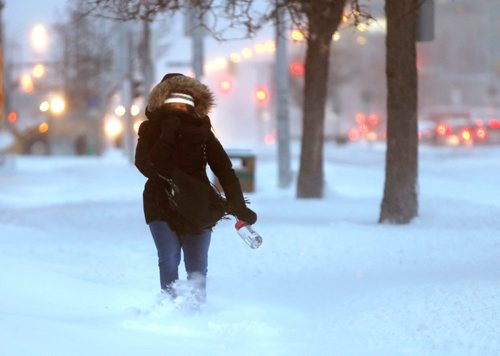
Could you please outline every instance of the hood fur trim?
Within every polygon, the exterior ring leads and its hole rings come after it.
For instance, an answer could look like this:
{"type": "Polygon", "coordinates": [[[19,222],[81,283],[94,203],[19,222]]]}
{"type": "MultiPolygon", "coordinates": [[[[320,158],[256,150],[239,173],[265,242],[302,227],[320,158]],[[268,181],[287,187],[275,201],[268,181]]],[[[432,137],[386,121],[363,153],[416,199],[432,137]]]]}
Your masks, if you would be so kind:
{"type": "Polygon", "coordinates": [[[201,117],[208,115],[208,114],[215,104],[215,97],[208,87],[197,80],[193,78],[179,75],[179,76],[172,77],[156,85],[150,93],[148,100],[147,110],[153,112],[162,106],[164,102],[171,93],[176,92],[185,93],[191,95],[194,99],[195,106],[194,109],[197,115],[201,117]]]}

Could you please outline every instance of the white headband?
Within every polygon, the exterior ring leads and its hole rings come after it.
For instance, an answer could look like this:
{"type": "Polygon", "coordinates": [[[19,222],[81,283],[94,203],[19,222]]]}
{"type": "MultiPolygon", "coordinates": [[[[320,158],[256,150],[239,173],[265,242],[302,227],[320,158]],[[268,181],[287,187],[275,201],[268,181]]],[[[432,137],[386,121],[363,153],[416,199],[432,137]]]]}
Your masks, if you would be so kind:
{"type": "Polygon", "coordinates": [[[190,95],[182,93],[171,93],[169,97],[164,101],[164,104],[175,103],[181,103],[192,106],[193,107],[195,106],[193,97],[190,95]]]}

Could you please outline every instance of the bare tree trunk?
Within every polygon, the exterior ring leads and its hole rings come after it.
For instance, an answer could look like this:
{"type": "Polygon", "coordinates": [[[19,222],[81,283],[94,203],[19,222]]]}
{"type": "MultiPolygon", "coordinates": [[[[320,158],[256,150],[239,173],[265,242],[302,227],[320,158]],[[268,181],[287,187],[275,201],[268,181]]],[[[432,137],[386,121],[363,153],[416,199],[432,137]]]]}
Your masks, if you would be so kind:
{"type": "Polygon", "coordinates": [[[327,9],[319,2],[311,2],[308,17],[308,31],[307,48],[305,64],[305,73],[303,119],[300,166],[297,188],[297,198],[323,198],[324,178],[323,157],[325,106],[327,91],[327,84],[329,69],[329,59],[332,36],[340,23],[346,0],[333,1],[327,9]]]}
{"type": "Polygon", "coordinates": [[[323,162],[324,124],[326,93],[326,87],[328,75],[330,46],[330,39],[325,40],[318,38],[313,39],[309,38],[308,43],[305,65],[305,76],[302,137],[302,144],[299,177],[298,178],[297,196],[300,198],[321,198],[323,194],[324,175],[323,162]]]}
{"type": "Polygon", "coordinates": [[[388,91],[387,104],[388,117],[387,122],[387,141],[385,186],[379,222],[386,222],[398,224],[405,224],[410,222],[418,213],[417,185],[418,167],[417,99],[417,93],[418,85],[417,81],[415,36],[416,14],[418,0],[386,0],[385,7],[387,22],[386,53],[386,70],[388,91]]]}

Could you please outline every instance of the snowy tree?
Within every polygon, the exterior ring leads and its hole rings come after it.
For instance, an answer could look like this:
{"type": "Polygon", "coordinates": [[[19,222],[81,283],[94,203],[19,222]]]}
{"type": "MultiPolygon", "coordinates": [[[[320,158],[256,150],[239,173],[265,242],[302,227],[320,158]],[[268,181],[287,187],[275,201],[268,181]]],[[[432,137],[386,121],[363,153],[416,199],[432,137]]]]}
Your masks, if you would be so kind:
{"type": "Polygon", "coordinates": [[[94,20],[80,16],[80,10],[78,4],[74,2],[69,5],[68,10],[69,14],[67,19],[57,25],[61,45],[60,49],[61,62],[60,71],[67,96],[68,104],[75,110],[84,110],[93,105],[102,105],[102,86],[112,69],[113,53],[108,40],[110,31],[104,27],[102,22],[98,23],[94,20]]]}
{"type": "Polygon", "coordinates": [[[417,110],[417,95],[416,40],[416,16],[418,7],[421,0],[386,0],[385,7],[387,22],[386,53],[386,71],[388,91],[387,102],[387,142],[385,183],[383,200],[381,205],[380,222],[403,224],[410,222],[418,213],[417,185],[418,149],[417,110]]]}
{"type": "Polygon", "coordinates": [[[295,7],[292,7],[292,16],[296,19],[301,19],[303,24],[306,29],[307,45],[305,64],[305,73],[303,111],[303,129],[299,172],[297,190],[297,198],[321,198],[323,194],[324,179],[323,158],[325,111],[327,92],[327,79],[329,75],[329,64],[332,36],[341,22],[346,0],[332,0],[330,1],[306,1],[296,2],[295,7]]]}
{"type": "MultiPolygon", "coordinates": [[[[212,1],[198,0],[183,2],[176,0],[160,0],[148,2],[129,0],[114,1],[108,0],[86,0],[87,8],[86,12],[105,17],[127,19],[152,19],[157,12],[174,12],[186,7],[197,7],[201,16],[209,12],[216,18],[224,19],[227,24],[226,28],[240,27],[245,29],[249,37],[265,24],[276,19],[278,11],[282,8],[286,9],[295,25],[302,29],[307,40],[303,109],[303,129],[299,175],[297,189],[297,198],[322,198],[324,183],[323,156],[325,117],[330,50],[333,35],[342,20],[346,3],[351,5],[350,13],[356,23],[364,15],[357,0],[293,0],[269,1],[267,9],[255,11],[256,0],[229,0],[218,3],[212,1]]],[[[224,36],[209,27],[219,39],[224,36]]]]}

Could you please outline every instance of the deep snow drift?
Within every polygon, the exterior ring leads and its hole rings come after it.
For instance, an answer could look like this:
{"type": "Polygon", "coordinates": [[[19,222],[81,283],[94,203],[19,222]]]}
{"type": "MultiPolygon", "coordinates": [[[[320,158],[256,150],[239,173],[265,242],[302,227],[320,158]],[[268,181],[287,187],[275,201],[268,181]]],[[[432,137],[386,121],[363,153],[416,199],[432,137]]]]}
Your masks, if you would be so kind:
{"type": "MultiPolygon", "coordinates": [[[[295,200],[295,185],[285,190],[277,189],[275,149],[259,149],[257,160],[257,191],[248,195],[260,217],[255,227],[265,239],[260,249],[252,250],[239,239],[230,220],[220,223],[214,231],[209,260],[208,303],[203,311],[194,313],[156,302],[159,282],[154,244],[143,219],[141,202],[144,179],[117,151],[100,158],[47,157],[17,157],[0,172],[0,355],[424,355],[492,355],[500,353],[500,147],[449,150],[422,148],[420,158],[420,216],[409,226],[377,225],[384,180],[384,148],[367,146],[329,146],[325,149],[327,192],[323,200],[295,200]]],[[[297,171],[297,151],[293,168],[297,171]]]]}

